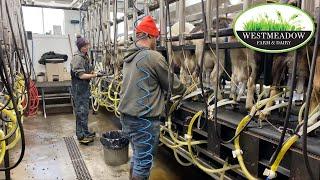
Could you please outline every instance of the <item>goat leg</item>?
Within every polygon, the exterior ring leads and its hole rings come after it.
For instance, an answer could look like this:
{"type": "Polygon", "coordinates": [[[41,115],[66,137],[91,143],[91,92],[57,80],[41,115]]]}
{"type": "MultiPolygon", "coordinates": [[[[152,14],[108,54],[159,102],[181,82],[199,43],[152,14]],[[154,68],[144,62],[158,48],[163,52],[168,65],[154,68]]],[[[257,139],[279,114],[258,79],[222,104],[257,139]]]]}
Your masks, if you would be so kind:
{"type": "MultiPolygon", "coordinates": [[[[266,120],[267,118],[270,114],[270,112],[265,112],[267,113],[260,113],[259,118],[259,120],[266,120]]],[[[278,94],[279,93],[276,87],[272,87],[271,91],[270,92],[270,96],[268,97],[272,97],[278,94]]],[[[270,107],[274,105],[274,101],[270,101],[266,104],[265,109],[270,107]]]]}

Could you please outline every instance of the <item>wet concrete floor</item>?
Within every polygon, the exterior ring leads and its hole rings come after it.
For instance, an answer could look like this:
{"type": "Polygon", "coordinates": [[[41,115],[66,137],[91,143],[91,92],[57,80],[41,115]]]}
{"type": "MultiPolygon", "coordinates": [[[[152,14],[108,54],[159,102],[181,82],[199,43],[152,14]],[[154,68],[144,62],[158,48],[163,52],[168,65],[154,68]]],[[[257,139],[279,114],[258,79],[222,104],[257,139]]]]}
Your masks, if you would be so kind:
{"type": "MultiPolygon", "coordinates": [[[[24,158],[20,165],[10,172],[12,180],[32,180],[36,179],[43,180],[69,180],[77,179],[66,145],[63,138],[71,136],[75,138],[75,119],[73,114],[48,115],[46,119],[40,114],[32,118],[25,118],[24,125],[26,140],[26,150],[24,158]]],[[[111,114],[103,112],[94,115],[90,114],[89,121],[89,129],[98,133],[94,143],[88,146],[77,144],[91,176],[95,180],[128,180],[129,162],[121,166],[113,167],[106,165],[103,158],[103,148],[99,140],[100,135],[107,131],[121,128],[118,120],[111,114]]],[[[164,147],[160,147],[156,157],[154,166],[151,173],[150,180],[174,180],[203,179],[211,179],[206,174],[193,166],[189,167],[183,167],[175,161],[172,151],[164,147]]],[[[10,151],[10,163],[13,164],[19,156],[20,147],[18,145],[14,150],[10,151]]],[[[0,179],[4,179],[4,172],[1,172],[0,179]]]]}

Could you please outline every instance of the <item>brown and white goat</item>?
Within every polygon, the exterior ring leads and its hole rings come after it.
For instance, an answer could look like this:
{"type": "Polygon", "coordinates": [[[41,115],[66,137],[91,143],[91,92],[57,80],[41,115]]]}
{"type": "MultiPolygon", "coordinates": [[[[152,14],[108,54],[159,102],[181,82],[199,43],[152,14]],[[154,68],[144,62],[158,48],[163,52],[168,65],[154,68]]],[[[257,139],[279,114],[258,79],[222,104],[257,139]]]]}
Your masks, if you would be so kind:
{"type": "MultiPolygon", "coordinates": [[[[318,49],[318,55],[317,57],[315,71],[313,83],[313,89],[311,97],[310,112],[310,113],[314,111],[314,110],[320,103],[320,46],[318,49]]],[[[316,123],[314,122],[308,122],[311,124],[316,123]]]]}
{"type": "MultiPolygon", "coordinates": [[[[292,81],[290,73],[290,68],[292,68],[292,64],[294,61],[294,52],[288,52],[290,53],[275,54],[273,58],[272,73],[272,84],[270,92],[270,97],[272,97],[279,93],[279,87],[283,86],[283,81],[288,81],[287,85],[288,84],[292,81]],[[287,72],[289,72],[288,80],[286,77],[287,77],[287,72]]],[[[305,82],[308,77],[309,71],[308,67],[308,63],[307,48],[303,48],[298,50],[297,51],[298,60],[297,63],[297,71],[296,69],[297,75],[297,81],[296,86],[295,88],[291,90],[296,90],[296,92],[300,94],[304,92],[305,88],[305,82]]],[[[262,120],[266,119],[270,112],[266,112],[268,113],[262,113],[259,115],[259,119],[262,120]]],[[[275,102],[271,101],[266,104],[265,109],[271,107],[274,103],[275,102]]]]}
{"type": "MultiPolygon", "coordinates": [[[[242,94],[244,94],[245,87],[247,87],[246,108],[250,110],[253,107],[254,103],[254,97],[256,81],[257,71],[257,66],[256,59],[254,51],[247,48],[239,48],[235,49],[230,49],[230,55],[232,67],[231,85],[230,98],[236,101],[240,101],[240,98],[242,94]],[[238,96],[236,90],[239,85],[240,85],[240,88],[238,96]]],[[[236,39],[234,37],[230,37],[228,42],[236,42],[236,39]]]]}
{"type": "MultiPolygon", "coordinates": [[[[193,83],[191,82],[196,80],[196,71],[197,65],[196,61],[195,56],[190,50],[181,50],[177,51],[173,51],[173,62],[180,67],[180,79],[182,83],[187,84],[191,84],[193,83]]],[[[179,22],[176,22],[171,28],[172,36],[178,36],[179,34],[179,22]]],[[[185,34],[189,34],[194,28],[194,26],[193,25],[189,23],[185,23],[185,34]]],[[[192,41],[186,39],[185,44],[186,45],[192,45],[192,41]]],[[[171,43],[175,46],[179,46],[179,42],[175,41],[177,42],[173,42],[171,43]]]]}
{"type": "MultiPolygon", "coordinates": [[[[203,50],[205,51],[204,53],[203,66],[203,70],[202,74],[200,74],[203,78],[204,85],[205,84],[207,84],[212,86],[214,91],[218,91],[218,95],[217,99],[220,100],[223,98],[221,93],[220,86],[216,87],[216,76],[218,68],[216,53],[215,49],[214,49],[204,50],[204,47],[203,39],[199,39],[201,40],[192,40],[196,47],[195,52],[195,53],[197,61],[199,68],[201,65],[201,57],[203,50]]],[[[227,18],[219,18],[219,27],[223,28],[227,28],[232,20],[227,18]]],[[[219,52],[220,67],[224,67],[225,63],[225,54],[223,49],[220,49],[219,52]]],[[[196,28],[190,33],[195,33],[204,32],[204,27],[202,22],[201,24],[196,25],[196,28]]],[[[217,42],[216,38],[212,38],[212,42],[215,43],[220,42],[218,43],[223,43],[224,41],[224,37],[220,37],[217,42]]],[[[212,26],[212,30],[216,29],[216,26],[217,20],[215,19],[212,26]]],[[[223,73],[223,68],[220,68],[219,75],[218,73],[219,79],[223,73]]]]}

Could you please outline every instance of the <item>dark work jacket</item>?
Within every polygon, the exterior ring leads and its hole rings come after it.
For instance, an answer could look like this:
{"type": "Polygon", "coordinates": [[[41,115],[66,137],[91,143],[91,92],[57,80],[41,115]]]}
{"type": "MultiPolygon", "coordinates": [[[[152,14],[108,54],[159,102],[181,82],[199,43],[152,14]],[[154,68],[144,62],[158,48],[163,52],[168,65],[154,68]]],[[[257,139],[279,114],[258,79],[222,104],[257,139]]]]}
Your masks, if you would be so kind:
{"type": "MultiPolygon", "coordinates": [[[[124,60],[123,71],[123,81],[120,93],[120,100],[118,110],[123,114],[124,114],[136,117],[159,117],[164,110],[165,102],[165,94],[164,92],[168,90],[169,86],[169,82],[168,73],[169,68],[168,64],[163,56],[159,52],[147,49],[136,51],[129,51],[124,60]]],[[[186,90],[185,86],[181,83],[176,75],[174,75],[173,84],[173,94],[183,94],[186,90]]]]}
{"type": "Polygon", "coordinates": [[[73,93],[77,93],[78,95],[89,96],[90,96],[90,80],[83,80],[79,78],[82,74],[87,73],[89,74],[90,73],[94,70],[93,69],[90,63],[89,57],[78,51],[76,54],[75,53],[71,62],[71,73],[72,85],[73,93]]]}

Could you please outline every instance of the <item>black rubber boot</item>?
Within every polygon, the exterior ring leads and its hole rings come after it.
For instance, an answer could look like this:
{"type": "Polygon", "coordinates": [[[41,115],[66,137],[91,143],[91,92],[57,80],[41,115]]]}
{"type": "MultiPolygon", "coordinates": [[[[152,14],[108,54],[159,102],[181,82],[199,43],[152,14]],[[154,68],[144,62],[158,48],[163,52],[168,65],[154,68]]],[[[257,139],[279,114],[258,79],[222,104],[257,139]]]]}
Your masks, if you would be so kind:
{"type": "Polygon", "coordinates": [[[131,180],[132,179],[133,167],[134,166],[130,166],[129,175],[129,180],[131,180]]]}
{"type": "Polygon", "coordinates": [[[96,137],[96,132],[89,132],[89,134],[87,136],[88,138],[92,138],[96,137]]]}

